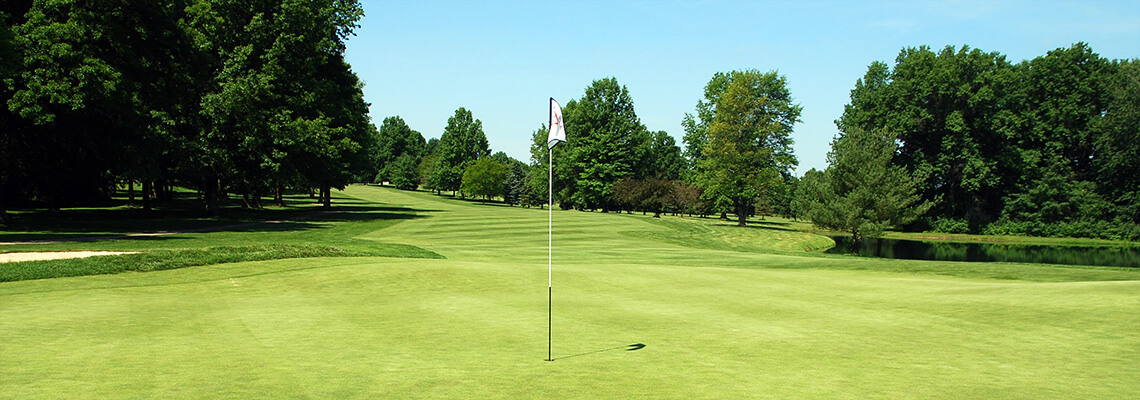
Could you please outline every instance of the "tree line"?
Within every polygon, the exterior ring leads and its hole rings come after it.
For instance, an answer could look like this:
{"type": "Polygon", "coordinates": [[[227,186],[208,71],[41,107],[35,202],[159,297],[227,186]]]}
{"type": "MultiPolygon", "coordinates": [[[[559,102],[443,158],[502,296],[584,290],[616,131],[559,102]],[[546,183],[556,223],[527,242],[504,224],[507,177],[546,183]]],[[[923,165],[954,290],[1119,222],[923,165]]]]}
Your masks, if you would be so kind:
{"type": "Polygon", "coordinates": [[[929,209],[924,218],[904,218],[895,222],[903,227],[943,232],[1085,237],[1140,240],[1140,131],[1140,60],[1108,60],[1096,54],[1087,44],[1078,43],[1026,61],[1011,63],[1000,53],[950,45],[937,52],[927,47],[903,48],[893,66],[874,61],[851,92],[851,100],[836,123],[841,133],[834,142],[828,170],[803,176],[804,195],[844,175],[843,144],[851,136],[872,135],[892,153],[887,166],[907,175],[891,179],[896,188],[905,180],[913,181],[915,204],[929,209]]]}
{"type": "MultiPolygon", "coordinates": [[[[683,150],[667,132],[649,130],[638,118],[630,91],[613,78],[597,79],[562,109],[570,141],[554,149],[555,203],[566,209],[732,216],[742,226],[755,214],[811,219],[817,226],[848,231],[857,238],[890,228],[979,233],[1140,239],[1140,100],[1140,67],[1135,60],[1108,60],[1081,43],[1015,64],[999,53],[951,45],[937,52],[925,46],[901,50],[893,65],[875,61],[853,87],[824,171],[809,171],[797,179],[791,135],[802,111],[779,73],[748,70],[716,73],[708,81],[693,113],[683,116],[683,150]]],[[[327,206],[333,189],[354,181],[388,182],[400,188],[451,192],[527,206],[546,206],[546,125],[533,131],[529,163],[491,152],[480,121],[466,108],[456,110],[440,138],[427,140],[397,116],[386,118],[378,129],[371,123],[359,80],[344,59],[344,45],[363,13],[356,0],[177,0],[150,4],[112,1],[13,1],[0,7],[0,128],[0,213],[14,205],[45,205],[52,208],[107,199],[119,185],[139,183],[144,207],[168,198],[174,185],[198,190],[209,213],[233,193],[247,206],[258,207],[265,194],[280,201],[286,188],[318,189],[327,206]]]]}
{"type": "Polygon", "coordinates": [[[180,0],[160,1],[6,1],[0,11],[0,93],[4,106],[0,108],[0,161],[0,211],[19,204],[39,204],[54,208],[106,199],[121,183],[140,183],[144,207],[151,208],[151,201],[168,199],[174,185],[198,189],[209,213],[215,213],[227,193],[241,194],[245,206],[258,207],[262,195],[273,194],[279,202],[284,188],[317,188],[327,206],[332,189],[373,174],[377,132],[368,118],[361,82],[344,59],[345,43],[364,12],[356,0],[180,0]]]}
{"type": "MultiPolygon", "coordinates": [[[[797,179],[791,134],[803,108],[792,99],[784,75],[750,70],[716,73],[709,81],[693,113],[684,115],[684,151],[664,131],[650,131],[638,119],[629,90],[611,77],[592,82],[582,97],[566,102],[563,117],[570,141],[557,147],[553,165],[556,204],[567,209],[712,215],[733,215],[740,226],[752,215],[779,215],[810,220],[820,227],[850,232],[857,240],[893,228],[944,232],[1087,237],[1140,240],[1140,146],[1140,68],[1135,60],[1104,60],[1083,42],[1014,64],[998,53],[951,45],[937,52],[925,47],[902,49],[893,66],[876,60],[851,91],[851,100],[836,123],[839,133],[834,139],[825,171],[810,170],[797,179]]],[[[546,125],[533,131],[529,165],[499,154],[475,169],[499,181],[488,195],[505,197],[511,204],[540,205],[546,203],[546,125]]],[[[451,149],[436,154],[429,143],[417,162],[406,162],[403,187],[411,188],[420,183],[433,190],[465,190],[465,170],[491,153],[477,145],[459,170],[451,149]]]]}

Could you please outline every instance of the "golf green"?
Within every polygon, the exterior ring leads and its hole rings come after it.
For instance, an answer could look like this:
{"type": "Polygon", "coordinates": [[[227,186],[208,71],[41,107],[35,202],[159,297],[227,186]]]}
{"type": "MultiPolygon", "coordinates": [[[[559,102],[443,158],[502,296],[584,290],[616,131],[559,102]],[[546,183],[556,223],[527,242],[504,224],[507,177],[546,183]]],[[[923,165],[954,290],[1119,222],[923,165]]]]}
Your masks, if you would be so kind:
{"type": "Polygon", "coordinates": [[[356,186],[343,193],[360,200],[413,210],[416,215],[351,239],[417,246],[446,259],[369,257],[311,258],[235,263],[161,271],[0,283],[0,398],[555,398],[559,399],[914,398],[1129,398],[1140,392],[1140,272],[1003,264],[976,264],[862,259],[803,252],[821,247],[819,236],[770,228],[734,228],[708,219],[554,211],[553,362],[547,362],[547,211],[453,200],[428,194],[356,186]]]}

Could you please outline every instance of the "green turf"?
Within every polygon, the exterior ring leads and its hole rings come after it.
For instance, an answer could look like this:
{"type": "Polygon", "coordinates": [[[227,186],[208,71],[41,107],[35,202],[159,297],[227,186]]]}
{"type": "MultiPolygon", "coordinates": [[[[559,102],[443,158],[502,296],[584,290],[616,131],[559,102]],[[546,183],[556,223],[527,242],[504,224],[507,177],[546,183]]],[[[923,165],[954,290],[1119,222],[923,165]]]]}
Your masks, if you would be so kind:
{"type": "MultiPolygon", "coordinates": [[[[546,362],[546,211],[462,202],[419,193],[352,186],[345,194],[415,216],[377,227],[330,225],[337,235],[313,227],[308,234],[359,245],[376,241],[412,246],[443,255],[446,259],[356,257],[310,258],[234,263],[161,271],[0,283],[0,398],[547,398],[568,399],[885,398],[1128,398],[1140,392],[1140,333],[1140,274],[1129,270],[882,260],[797,253],[819,241],[810,235],[770,227],[736,231],[717,221],[555,211],[554,362],[546,362]],[[646,344],[641,350],[625,351],[634,343],[646,344]],[[702,231],[720,236],[701,241],[702,231]]],[[[214,243],[215,237],[184,238],[214,243]]]]}

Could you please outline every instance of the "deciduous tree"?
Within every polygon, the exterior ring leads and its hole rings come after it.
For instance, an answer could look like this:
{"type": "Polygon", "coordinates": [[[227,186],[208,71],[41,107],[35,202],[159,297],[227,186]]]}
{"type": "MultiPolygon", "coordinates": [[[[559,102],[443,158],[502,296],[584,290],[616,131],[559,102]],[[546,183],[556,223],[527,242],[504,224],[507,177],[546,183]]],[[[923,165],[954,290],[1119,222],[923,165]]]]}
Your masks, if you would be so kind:
{"type": "MultiPolygon", "coordinates": [[[[698,165],[697,181],[709,199],[727,199],[736,215],[738,226],[744,226],[757,198],[766,194],[771,186],[778,183],[782,173],[797,163],[791,151],[792,140],[790,135],[802,109],[794,103],[786,86],[786,79],[774,72],[762,73],[755,70],[730,72],[727,77],[728,84],[716,98],[714,119],[708,124],[707,139],[702,146],[703,157],[698,165]]],[[[719,82],[718,76],[712,82],[719,82]]]]}

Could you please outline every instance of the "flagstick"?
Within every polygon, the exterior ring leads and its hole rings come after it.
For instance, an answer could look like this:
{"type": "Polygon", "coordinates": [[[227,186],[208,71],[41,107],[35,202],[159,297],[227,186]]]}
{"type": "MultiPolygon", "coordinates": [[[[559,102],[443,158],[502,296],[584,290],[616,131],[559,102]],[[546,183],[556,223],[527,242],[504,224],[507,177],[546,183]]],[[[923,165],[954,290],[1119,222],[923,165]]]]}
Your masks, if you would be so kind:
{"type": "Polygon", "coordinates": [[[553,148],[548,148],[549,159],[548,172],[548,185],[549,183],[548,198],[548,358],[544,361],[553,361],[551,354],[552,334],[552,214],[553,210],[552,193],[553,184],[552,183],[552,158],[553,148]]]}

